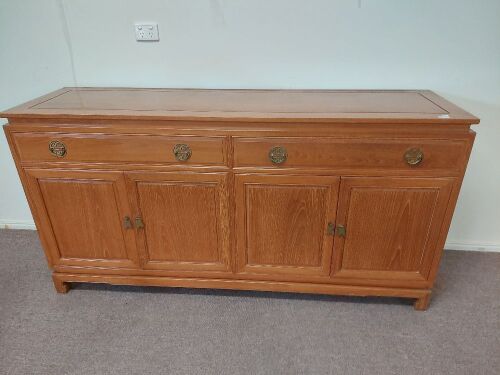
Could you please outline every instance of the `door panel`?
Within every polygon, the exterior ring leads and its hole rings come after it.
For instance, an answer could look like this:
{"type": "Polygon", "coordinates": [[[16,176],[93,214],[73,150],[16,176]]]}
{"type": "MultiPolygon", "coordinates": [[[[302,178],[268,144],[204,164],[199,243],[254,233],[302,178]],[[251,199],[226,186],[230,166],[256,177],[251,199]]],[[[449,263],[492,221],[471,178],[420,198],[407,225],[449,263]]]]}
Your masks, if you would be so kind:
{"type": "Polygon", "coordinates": [[[26,169],[29,182],[29,186],[37,212],[40,218],[37,224],[51,244],[51,252],[56,264],[67,265],[114,267],[138,267],[138,259],[133,231],[122,226],[123,218],[130,214],[122,172],[68,171],[42,170],[26,169]]]}
{"type": "Polygon", "coordinates": [[[156,269],[190,271],[197,270],[228,271],[230,267],[229,244],[229,220],[227,174],[223,173],[169,173],[154,172],[150,173],[130,172],[127,176],[136,214],[143,220],[144,228],[137,228],[146,269],[156,269]]]}
{"type": "Polygon", "coordinates": [[[327,234],[328,222],[334,223],[337,199],[339,177],[304,176],[236,175],[236,215],[237,237],[238,271],[243,272],[283,275],[328,275],[330,271],[331,256],[333,237],[327,234]]]}
{"type": "Polygon", "coordinates": [[[334,248],[334,264],[333,277],[341,277],[384,279],[427,280],[434,254],[442,249],[436,249],[442,221],[444,217],[454,180],[450,179],[367,178],[342,178],[337,224],[346,226],[346,237],[336,237],[334,248]]]}

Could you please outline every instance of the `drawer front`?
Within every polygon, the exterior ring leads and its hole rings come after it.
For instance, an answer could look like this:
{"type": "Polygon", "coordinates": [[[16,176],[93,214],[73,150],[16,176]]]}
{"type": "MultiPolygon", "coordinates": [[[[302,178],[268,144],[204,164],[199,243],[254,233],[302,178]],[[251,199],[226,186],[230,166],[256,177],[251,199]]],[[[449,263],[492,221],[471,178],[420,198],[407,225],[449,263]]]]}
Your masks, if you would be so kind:
{"type": "Polygon", "coordinates": [[[305,138],[237,138],[234,144],[234,167],[322,168],[369,169],[400,170],[411,169],[436,170],[459,172],[464,164],[467,156],[467,142],[460,140],[385,139],[359,139],[305,138]]]}
{"type": "Polygon", "coordinates": [[[167,136],[145,135],[118,135],[84,134],[36,133],[14,133],[13,137],[21,162],[119,162],[184,164],[195,165],[226,165],[224,137],[167,136]]]}

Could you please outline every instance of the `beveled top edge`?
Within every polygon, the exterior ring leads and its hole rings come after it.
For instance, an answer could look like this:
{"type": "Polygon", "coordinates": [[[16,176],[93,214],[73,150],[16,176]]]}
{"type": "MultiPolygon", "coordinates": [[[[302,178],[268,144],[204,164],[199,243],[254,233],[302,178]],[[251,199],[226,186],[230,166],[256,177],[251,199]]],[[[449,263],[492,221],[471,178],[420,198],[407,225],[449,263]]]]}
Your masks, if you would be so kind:
{"type": "Polygon", "coordinates": [[[184,121],[221,121],[244,122],[262,121],[269,122],[292,122],[403,123],[478,124],[478,118],[429,90],[302,90],[254,89],[198,89],[136,88],[66,87],[0,113],[0,117],[10,118],[45,119],[127,119],[171,120],[184,121]],[[157,93],[166,93],[170,108],[157,108],[147,100],[155,100],[162,105],[166,104],[157,93]],[[373,111],[381,107],[392,108],[401,108],[405,111],[373,111]],[[92,102],[106,105],[110,108],[92,108],[92,102]],[[279,109],[286,106],[291,109],[272,111],[273,107],[279,109]],[[413,105],[422,112],[412,111],[413,105]],[[227,98],[234,99],[234,109],[231,102],[227,98]],[[135,105],[136,109],[127,109],[135,105]],[[301,106],[307,110],[300,111],[301,106]],[[136,102],[142,100],[142,104],[136,102]]]}

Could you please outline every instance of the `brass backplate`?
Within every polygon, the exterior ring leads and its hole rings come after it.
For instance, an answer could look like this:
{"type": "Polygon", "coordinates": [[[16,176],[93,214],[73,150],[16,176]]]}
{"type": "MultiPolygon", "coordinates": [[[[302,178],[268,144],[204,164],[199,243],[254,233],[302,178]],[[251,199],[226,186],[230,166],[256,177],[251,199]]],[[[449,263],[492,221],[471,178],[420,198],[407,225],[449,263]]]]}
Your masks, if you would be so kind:
{"type": "Polygon", "coordinates": [[[175,158],[179,161],[186,161],[191,157],[192,153],[192,151],[190,147],[186,144],[177,144],[173,147],[173,151],[175,158]]]}
{"type": "Polygon", "coordinates": [[[285,148],[281,146],[275,146],[270,149],[270,150],[268,155],[271,162],[275,164],[280,164],[284,163],[287,159],[287,157],[288,157],[286,148],[285,148]]]}
{"type": "Polygon", "coordinates": [[[67,151],[66,147],[64,143],[58,140],[53,140],[49,142],[49,146],[48,146],[50,153],[54,156],[59,157],[63,157],[66,155],[67,151]]]}
{"type": "Polygon", "coordinates": [[[423,159],[424,155],[422,150],[419,148],[411,148],[405,152],[404,157],[405,161],[411,166],[417,165],[421,163],[423,159]]]}

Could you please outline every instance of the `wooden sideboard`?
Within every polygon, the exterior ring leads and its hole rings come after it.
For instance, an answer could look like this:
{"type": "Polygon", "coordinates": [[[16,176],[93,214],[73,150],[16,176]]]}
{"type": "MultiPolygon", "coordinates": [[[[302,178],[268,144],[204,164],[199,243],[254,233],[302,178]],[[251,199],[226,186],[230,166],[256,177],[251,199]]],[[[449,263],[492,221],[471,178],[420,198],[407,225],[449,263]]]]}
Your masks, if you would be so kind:
{"type": "Polygon", "coordinates": [[[67,292],[72,282],[277,291],[367,296],[413,297],[416,310],[426,310],[475,135],[470,126],[480,120],[430,91],[231,90],[78,88],[64,88],[0,114],[10,121],[4,128],[42,243],[57,292],[67,292]]]}

